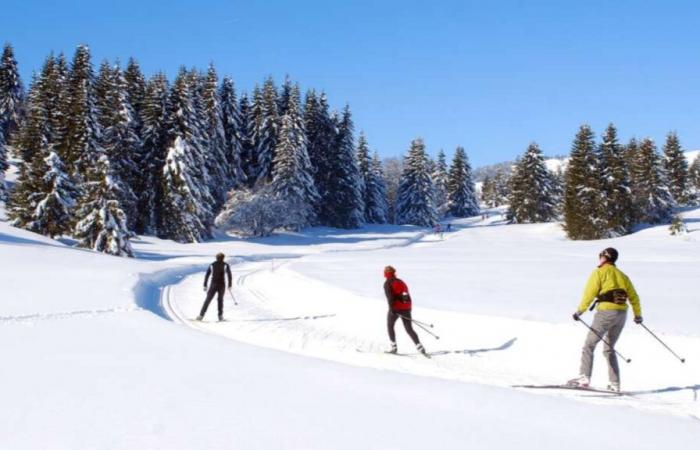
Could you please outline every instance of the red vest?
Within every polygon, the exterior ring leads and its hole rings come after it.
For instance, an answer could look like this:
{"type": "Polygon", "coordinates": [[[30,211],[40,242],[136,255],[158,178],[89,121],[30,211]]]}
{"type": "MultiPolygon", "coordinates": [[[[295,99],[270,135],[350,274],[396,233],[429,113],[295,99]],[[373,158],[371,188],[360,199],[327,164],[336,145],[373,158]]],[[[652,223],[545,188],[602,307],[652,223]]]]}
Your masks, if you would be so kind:
{"type": "Polygon", "coordinates": [[[393,310],[398,311],[408,311],[412,309],[411,298],[408,289],[407,285],[401,280],[397,278],[390,285],[393,296],[392,299],[392,306],[393,310]]]}

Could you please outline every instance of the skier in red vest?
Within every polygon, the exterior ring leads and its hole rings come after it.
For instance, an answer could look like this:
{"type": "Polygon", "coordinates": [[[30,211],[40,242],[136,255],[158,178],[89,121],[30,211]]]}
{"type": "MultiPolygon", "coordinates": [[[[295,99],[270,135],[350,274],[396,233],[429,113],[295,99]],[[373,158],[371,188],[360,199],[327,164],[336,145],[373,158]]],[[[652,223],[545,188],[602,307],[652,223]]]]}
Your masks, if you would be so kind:
{"type": "Polygon", "coordinates": [[[384,276],[386,280],[384,284],[384,289],[389,307],[387,319],[387,323],[389,338],[391,342],[391,349],[388,353],[397,353],[397,347],[394,327],[397,320],[401,318],[407,333],[413,341],[418,351],[423,354],[427,354],[424,348],[412,326],[411,317],[411,298],[406,284],[401,280],[396,277],[396,271],[394,267],[387,265],[384,269],[384,276]]]}

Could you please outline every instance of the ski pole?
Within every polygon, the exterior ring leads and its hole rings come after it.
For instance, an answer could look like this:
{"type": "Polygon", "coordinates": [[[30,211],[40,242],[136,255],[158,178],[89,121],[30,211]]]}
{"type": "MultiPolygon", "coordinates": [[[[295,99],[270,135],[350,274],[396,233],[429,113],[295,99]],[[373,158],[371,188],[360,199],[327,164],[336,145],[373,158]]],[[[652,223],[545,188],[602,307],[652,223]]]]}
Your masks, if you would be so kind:
{"type": "Polygon", "coordinates": [[[580,318],[577,320],[579,321],[594,334],[613,350],[617,355],[628,363],[630,363],[631,359],[626,358],[609,343],[606,339],[590,326],[583,320],[580,318]]]}
{"type": "Polygon", "coordinates": [[[406,320],[408,320],[414,322],[419,327],[432,336],[438,340],[440,339],[440,337],[434,333],[424,326],[423,326],[421,322],[418,322],[410,318],[403,315],[397,313],[398,316],[406,320]]]}
{"type": "Polygon", "coordinates": [[[677,358],[679,359],[681,363],[685,363],[685,358],[682,358],[678,355],[665,343],[656,335],[648,328],[642,323],[640,325],[647,331],[658,341],[670,352],[677,358]]]}
{"type": "Polygon", "coordinates": [[[238,304],[234,296],[233,295],[233,294],[230,287],[229,287],[228,291],[231,296],[232,300],[233,300],[234,304],[235,305],[237,306],[238,304]]]}
{"type": "Polygon", "coordinates": [[[418,324],[432,328],[434,328],[434,325],[429,323],[424,322],[408,317],[401,316],[417,324],[418,326],[418,324]]]}

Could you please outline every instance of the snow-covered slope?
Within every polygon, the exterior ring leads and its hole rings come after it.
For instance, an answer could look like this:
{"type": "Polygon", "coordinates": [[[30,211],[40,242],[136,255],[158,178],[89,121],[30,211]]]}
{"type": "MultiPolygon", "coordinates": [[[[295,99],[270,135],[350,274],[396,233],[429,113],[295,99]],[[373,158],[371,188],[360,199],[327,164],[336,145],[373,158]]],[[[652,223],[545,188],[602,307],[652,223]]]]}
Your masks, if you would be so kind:
{"type": "MultiPolygon", "coordinates": [[[[0,377],[0,449],[260,448],[335,449],[487,448],[491,449],[620,448],[620,430],[626,430],[625,445],[634,448],[691,448],[700,436],[697,402],[698,354],[696,281],[700,213],[689,212],[690,235],[670,238],[663,226],[610,242],[573,243],[563,239],[556,225],[502,226],[496,221],[464,220],[443,241],[419,228],[382,226],[351,232],[322,229],[247,242],[223,237],[215,242],[187,246],[151,238],[135,243],[141,259],[126,260],[74,249],[0,223],[0,338],[5,364],[0,377]],[[632,398],[597,397],[584,393],[531,393],[507,387],[511,382],[553,382],[575,375],[579,349],[585,333],[568,319],[599,247],[613,244],[622,250],[621,266],[639,286],[648,323],[689,359],[683,366],[631,324],[618,345],[634,362],[623,367],[623,386],[638,393],[632,398]],[[393,263],[411,287],[417,306],[415,317],[434,323],[440,342],[420,333],[435,358],[373,354],[385,346],[381,267],[393,263]],[[217,251],[225,251],[234,267],[238,307],[226,300],[228,323],[190,323],[202,300],[203,271],[217,251]],[[583,428],[597,431],[579,439],[583,428]]],[[[410,350],[402,330],[397,328],[402,350],[410,350]]],[[[594,382],[603,383],[600,354],[594,382]]]]}

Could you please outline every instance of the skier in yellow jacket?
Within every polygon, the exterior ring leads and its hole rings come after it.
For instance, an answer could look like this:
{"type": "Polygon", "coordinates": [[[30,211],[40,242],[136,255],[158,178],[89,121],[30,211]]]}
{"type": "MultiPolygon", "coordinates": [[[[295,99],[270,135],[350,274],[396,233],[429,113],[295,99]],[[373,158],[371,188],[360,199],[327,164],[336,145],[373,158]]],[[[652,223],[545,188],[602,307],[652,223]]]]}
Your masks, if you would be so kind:
{"type": "Polygon", "coordinates": [[[639,297],[630,279],[620,270],[615,265],[619,255],[617,250],[613,248],[607,248],[599,254],[599,266],[593,271],[586,285],[582,299],[576,311],[573,315],[574,320],[580,320],[580,316],[585,312],[594,301],[597,310],[591,327],[595,332],[589,331],[584,344],[582,352],[580,373],[579,377],[569,381],[569,385],[580,387],[589,387],[593,364],[593,351],[603,336],[607,341],[603,352],[608,363],[609,382],[608,389],[619,393],[620,387],[620,378],[619,367],[614,347],[624,327],[627,315],[628,301],[632,306],[635,323],[639,324],[643,322],[639,297]]]}

